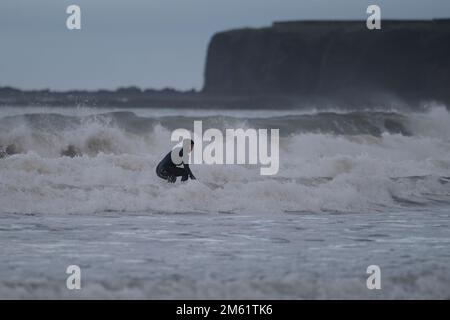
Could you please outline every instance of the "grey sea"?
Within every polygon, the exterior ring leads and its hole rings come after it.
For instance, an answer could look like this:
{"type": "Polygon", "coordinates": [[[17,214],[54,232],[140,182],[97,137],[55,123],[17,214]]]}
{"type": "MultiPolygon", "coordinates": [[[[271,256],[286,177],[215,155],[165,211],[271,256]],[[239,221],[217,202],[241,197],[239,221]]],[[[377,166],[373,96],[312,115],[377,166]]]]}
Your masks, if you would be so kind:
{"type": "Polygon", "coordinates": [[[450,115],[445,107],[434,106],[422,111],[387,110],[219,111],[192,110],[182,115],[178,110],[63,108],[0,108],[0,144],[5,151],[0,161],[0,298],[61,299],[227,299],[450,299],[450,115]],[[280,132],[280,169],[275,176],[261,176],[259,166],[227,165],[191,165],[198,180],[169,184],[155,176],[155,166],[171,148],[170,133],[178,127],[192,129],[193,120],[202,120],[205,128],[278,128],[280,132]],[[81,290],[68,290],[66,269],[73,264],[81,269],[81,290]],[[368,266],[379,266],[381,289],[368,289],[368,266]],[[61,156],[69,145],[78,151],[75,157],[61,156]]]}

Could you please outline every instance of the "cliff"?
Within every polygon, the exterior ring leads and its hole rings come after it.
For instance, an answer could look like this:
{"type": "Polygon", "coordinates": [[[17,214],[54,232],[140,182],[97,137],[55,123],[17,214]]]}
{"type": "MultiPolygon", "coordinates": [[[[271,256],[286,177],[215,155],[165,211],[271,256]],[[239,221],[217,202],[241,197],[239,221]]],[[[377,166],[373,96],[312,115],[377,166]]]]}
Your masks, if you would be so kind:
{"type": "Polygon", "coordinates": [[[270,27],[258,29],[240,29],[217,33],[212,38],[208,48],[203,91],[177,91],[172,89],[156,90],[132,87],[113,90],[88,91],[84,90],[60,92],[45,90],[24,91],[8,87],[0,88],[0,106],[24,105],[53,106],[137,107],[220,108],[265,108],[269,109],[334,106],[343,108],[393,106],[405,105],[413,107],[421,106],[422,102],[431,100],[446,103],[450,108],[450,19],[423,21],[408,21],[382,20],[382,30],[367,30],[365,21],[310,21],[276,22],[270,27]]]}
{"type": "Polygon", "coordinates": [[[365,21],[307,21],[274,23],[271,27],[258,29],[243,29],[221,32],[214,35],[208,47],[203,93],[215,95],[277,95],[307,97],[337,97],[362,101],[386,94],[411,101],[426,100],[434,100],[450,102],[450,18],[445,20],[409,21],[382,20],[382,30],[367,30],[365,21]]]}

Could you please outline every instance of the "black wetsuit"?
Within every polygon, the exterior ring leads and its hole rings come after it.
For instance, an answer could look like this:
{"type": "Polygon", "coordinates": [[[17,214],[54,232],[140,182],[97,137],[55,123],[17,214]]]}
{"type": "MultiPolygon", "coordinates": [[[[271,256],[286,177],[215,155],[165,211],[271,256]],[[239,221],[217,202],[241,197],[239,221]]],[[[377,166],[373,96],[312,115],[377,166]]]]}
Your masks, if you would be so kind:
{"type": "MultiPolygon", "coordinates": [[[[195,178],[190,169],[188,164],[183,162],[179,165],[183,164],[183,167],[179,167],[173,162],[171,157],[172,151],[163,158],[156,168],[156,172],[159,177],[172,183],[176,182],[176,177],[180,176],[182,177],[181,181],[186,181],[188,178],[195,179],[195,178]]],[[[183,150],[180,147],[179,155],[181,159],[183,156],[183,150]]]]}

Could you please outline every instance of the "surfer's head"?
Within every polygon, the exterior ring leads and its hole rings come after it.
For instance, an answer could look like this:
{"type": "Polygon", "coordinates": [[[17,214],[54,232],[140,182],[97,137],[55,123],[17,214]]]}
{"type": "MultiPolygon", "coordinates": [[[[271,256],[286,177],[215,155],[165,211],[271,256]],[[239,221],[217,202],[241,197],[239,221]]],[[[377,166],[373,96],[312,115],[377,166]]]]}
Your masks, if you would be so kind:
{"type": "Polygon", "coordinates": [[[185,139],[183,142],[183,146],[186,150],[187,152],[191,152],[192,148],[193,150],[194,145],[194,141],[191,139],[185,139]]]}

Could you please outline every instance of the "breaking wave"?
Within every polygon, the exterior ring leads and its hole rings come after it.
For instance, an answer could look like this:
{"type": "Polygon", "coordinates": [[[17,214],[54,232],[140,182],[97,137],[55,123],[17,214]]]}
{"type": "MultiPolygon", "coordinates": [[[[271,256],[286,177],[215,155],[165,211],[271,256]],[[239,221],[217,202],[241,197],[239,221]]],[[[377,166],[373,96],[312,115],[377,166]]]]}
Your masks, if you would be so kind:
{"type": "Polygon", "coordinates": [[[0,159],[0,212],[34,214],[47,213],[144,212],[222,212],[226,213],[243,212],[253,213],[264,212],[370,212],[407,207],[448,206],[450,201],[450,115],[445,107],[434,107],[425,112],[407,113],[396,111],[368,111],[342,112],[326,111],[296,114],[257,116],[243,115],[237,111],[225,114],[203,115],[202,111],[182,116],[175,114],[165,114],[157,110],[139,111],[101,111],[94,109],[71,114],[50,109],[37,112],[0,110],[0,146],[14,146],[14,154],[0,159]],[[180,127],[192,130],[193,120],[203,120],[203,128],[280,128],[280,170],[276,176],[260,176],[258,166],[224,165],[192,165],[198,180],[172,185],[160,180],[154,173],[157,163],[171,149],[170,135],[172,130],[180,127]],[[69,146],[73,146],[80,155],[72,158],[60,155],[69,146]]]}

